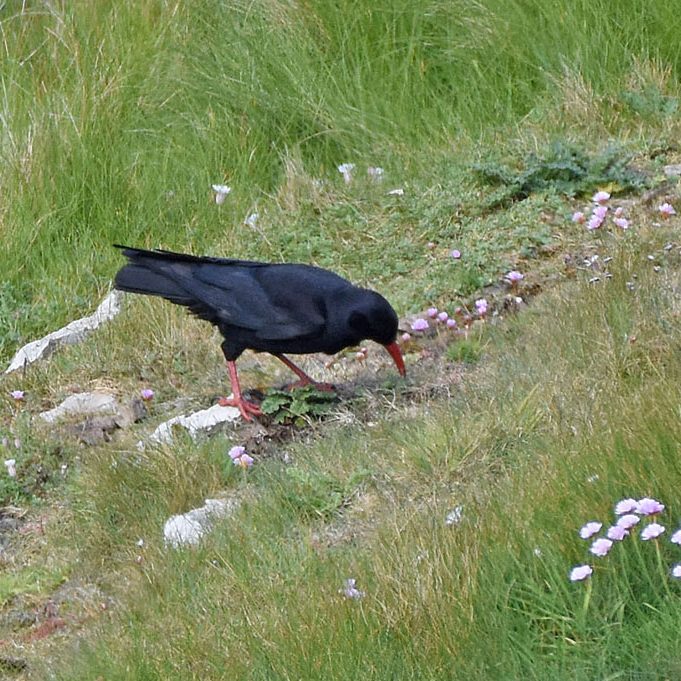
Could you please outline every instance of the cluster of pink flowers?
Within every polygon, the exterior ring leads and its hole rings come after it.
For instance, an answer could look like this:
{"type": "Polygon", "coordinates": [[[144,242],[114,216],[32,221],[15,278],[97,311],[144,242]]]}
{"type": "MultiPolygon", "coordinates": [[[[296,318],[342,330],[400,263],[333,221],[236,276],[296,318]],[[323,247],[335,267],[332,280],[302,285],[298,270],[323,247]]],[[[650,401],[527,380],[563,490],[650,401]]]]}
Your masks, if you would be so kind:
{"type": "MultiPolygon", "coordinates": [[[[616,523],[606,530],[606,537],[598,537],[593,540],[589,549],[590,553],[598,557],[605,557],[611,550],[615,542],[622,542],[644,518],[652,518],[664,511],[665,505],[654,499],[646,497],[639,500],[628,498],[619,501],[615,506],[616,523]]],[[[643,541],[648,541],[656,539],[666,532],[666,527],[654,521],[644,525],[639,534],[639,538],[643,541]]],[[[589,521],[579,530],[579,534],[582,539],[590,539],[599,533],[603,527],[603,523],[596,521],[589,521]]],[[[572,569],[569,577],[571,581],[581,581],[593,574],[593,568],[589,565],[580,565],[572,569]]],[[[681,545],[681,528],[673,533],[670,539],[672,543],[681,545]]],[[[681,564],[676,564],[672,570],[672,576],[681,578],[681,564]]]]}
{"type": "MultiPolygon", "coordinates": [[[[598,191],[592,198],[594,205],[590,216],[587,220],[586,212],[578,211],[572,214],[572,221],[579,224],[586,224],[586,228],[590,230],[595,230],[600,228],[604,223],[610,211],[608,204],[611,195],[605,191],[598,191]]],[[[613,216],[612,221],[614,225],[624,230],[629,229],[629,221],[624,215],[624,209],[621,206],[612,211],[613,216]]]]}
{"type": "Polygon", "coordinates": [[[254,462],[253,458],[246,453],[245,447],[241,446],[233,446],[228,453],[234,465],[238,465],[245,469],[252,467],[254,462]]]}
{"type": "MultiPolygon", "coordinates": [[[[425,318],[418,318],[413,321],[411,325],[412,332],[422,332],[430,328],[429,318],[436,325],[441,325],[451,330],[457,330],[461,326],[468,328],[473,320],[473,316],[467,312],[461,307],[457,307],[454,311],[453,315],[450,316],[448,312],[435,307],[431,307],[426,310],[425,318]]],[[[475,306],[477,315],[480,319],[484,319],[488,311],[488,303],[486,299],[482,298],[475,301],[475,306]]],[[[403,334],[402,341],[407,342],[412,338],[407,334],[403,334]]]]}

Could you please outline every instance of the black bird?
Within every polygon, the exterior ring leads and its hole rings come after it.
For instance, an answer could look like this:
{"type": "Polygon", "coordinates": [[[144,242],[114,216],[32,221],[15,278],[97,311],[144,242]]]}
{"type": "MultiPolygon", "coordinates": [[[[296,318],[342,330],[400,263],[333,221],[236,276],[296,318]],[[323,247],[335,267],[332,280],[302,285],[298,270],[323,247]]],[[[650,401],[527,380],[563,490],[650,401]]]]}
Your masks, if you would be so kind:
{"type": "Polygon", "coordinates": [[[212,257],[200,257],[161,250],[145,250],[117,245],[130,262],[119,270],[115,278],[115,287],[120,290],[161,297],[188,308],[196,316],[214,324],[225,338],[221,346],[226,359],[234,398],[221,400],[221,404],[238,407],[246,421],[262,413],[258,405],[246,400],[241,393],[235,362],[245,349],[271,353],[287,365],[300,379],[298,385],[314,384],[320,387],[329,387],[315,382],[283,354],[334,353],[367,339],[383,344],[403,377],[406,372],[401,352],[396,340],[399,319],[386,299],[376,292],[356,286],[331,271],[303,264],[276,264],[212,257]]]}

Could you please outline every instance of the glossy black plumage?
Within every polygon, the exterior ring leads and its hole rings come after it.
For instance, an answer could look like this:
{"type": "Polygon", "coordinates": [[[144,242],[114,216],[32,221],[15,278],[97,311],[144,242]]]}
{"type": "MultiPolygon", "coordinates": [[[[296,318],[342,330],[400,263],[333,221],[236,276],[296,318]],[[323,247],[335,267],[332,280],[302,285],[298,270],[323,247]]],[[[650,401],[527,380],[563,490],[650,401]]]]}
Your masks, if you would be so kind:
{"type": "Polygon", "coordinates": [[[228,363],[234,362],[245,349],[268,352],[280,358],[283,354],[334,353],[367,339],[385,345],[403,375],[404,365],[395,342],[399,319],[390,304],[379,293],[358,287],[330,271],[304,264],[271,264],[222,258],[200,257],[164,251],[152,251],[119,246],[130,262],[116,274],[115,285],[120,290],[162,297],[174,303],[185,306],[198,317],[214,324],[225,338],[222,348],[228,363]]]}

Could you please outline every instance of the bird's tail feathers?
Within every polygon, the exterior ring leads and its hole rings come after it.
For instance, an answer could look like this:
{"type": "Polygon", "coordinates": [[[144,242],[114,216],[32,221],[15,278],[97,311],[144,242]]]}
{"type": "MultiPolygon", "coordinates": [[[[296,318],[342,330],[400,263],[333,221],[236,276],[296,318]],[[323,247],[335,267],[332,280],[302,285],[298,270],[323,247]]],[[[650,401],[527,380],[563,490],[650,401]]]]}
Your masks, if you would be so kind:
{"type": "Polygon", "coordinates": [[[187,292],[166,276],[149,269],[143,265],[129,264],[122,268],[116,275],[114,283],[115,288],[128,292],[159,296],[181,305],[189,305],[192,301],[187,292]]]}

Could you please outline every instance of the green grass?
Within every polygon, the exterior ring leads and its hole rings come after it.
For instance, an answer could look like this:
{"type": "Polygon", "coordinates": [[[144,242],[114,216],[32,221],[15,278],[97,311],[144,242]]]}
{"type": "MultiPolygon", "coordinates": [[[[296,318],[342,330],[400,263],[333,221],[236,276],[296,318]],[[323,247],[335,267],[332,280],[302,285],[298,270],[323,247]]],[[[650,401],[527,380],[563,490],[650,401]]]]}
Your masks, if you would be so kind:
{"type": "Polygon", "coordinates": [[[681,274],[677,256],[670,254],[662,272],[655,273],[643,253],[660,250],[668,234],[656,234],[646,248],[624,244],[610,267],[615,277],[604,285],[589,285],[587,274],[536,303],[528,312],[491,330],[483,363],[469,373],[451,403],[402,407],[376,424],[326,428],[310,441],[289,445],[290,464],[260,459],[249,472],[223,467],[229,443],[222,439],[137,455],[95,452],[82,472],[74,519],[85,574],[106,565],[108,575],[126,574],[124,607],[88,637],[79,655],[56,673],[62,679],[101,675],[107,678],[220,678],[226,666],[239,678],[345,678],[360,671],[365,678],[464,679],[555,678],[656,678],[677,673],[679,614],[674,602],[679,588],[665,573],[680,557],[677,547],[661,542],[662,576],[653,545],[628,539],[605,559],[591,559],[576,530],[589,519],[611,521],[614,502],[626,496],[655,496],[668,504],[661,520],[672,533],[678,516],[679,448],[678,407],[681,366],[676,350],[681,332],[675,291],[681,274]],[[221,488],[242,502],[236,516],[223,522],[199,549],[175,552],[163,548],[158,531],[168,514],[189,508],[221,488]],[[567,581],[570,568],[585,561],[598,566],[590,587],[567,581]],[[360,601],[345,601],[338,591],[351,575],[366,594],[360,601]],[[446,525],[447,512],[462,504],[462,522],[446,525]],[[626,285],[636,273],[637,288],[632,293],[626,285]],[[133,559],[141,550],[145,561],[137,568],[133,559]],[[147,542],[142,550],[135,546],[138,536],[147,542]],[[587,610],[584,589],[592,588],[587,610]]]}
{"type": "Polygon", "coordinates": [[[92,309],[121,261],[108,244],[120,242],[257,258],[313,261],[385,288],[395,279],[409,310],[420,303],[415,294],[431,281],[413,247],[422,242],[457,238],[485,264],[481,272],[466,272],[461,288],[474,289],[500,266],[479,243],[484,235],[468,215],[479,193],[460,181],[484,152],[480,139],[524,154],[554,139],[566,137],[600,146],[612,137],[635,141],[637,152],[656,140],[674,140],[678,126],[674,114],[681,56],[674,37],[677,18],[669,2],[634,2],[619,10],[606,3],[481,2],[360,3],[205,2],[198,6],[150,0],[128,6],[98,2],[22,7],[8,2],[0,10],[3,57],[0,160],[3,298],[0,308],[0,358],[7,359],[15,346],[92,309]],[[210,183],[225,181],[235,189],[221,210],[211,203],[210,183]],[[372,189],[363,178],[367,164],[386,167],[386,187],[372,189]],[[345,188],[335,166],[348,160],[358,164],[356,187],[345,188]],[[255,234],[241,223],[254,207],[262,214],[261,231],[255,234]],[[407,201],[387,200],[383,188],[406,186],[407,201]],[[311,186],[313,177],[327,181],[322,191],[311,186]]]}
{"type": "MultiPolygon", "coordinates": [[[[659,227],[655,206],[667,197],[678,205],[678,184],[663,176],[662,165],[679,162],[680,24],[674,4],[664,0],[591,3],[483,0],[479,2],[166,2],[112,3],[88,2],[0,6],[0,361],[7,361],[17,346],[93,309],[121,262],[112,242],[263,259],[313,262],[383,291],[403,316],[436,305],[449,311],[485,295],[499,314],[448,345],[452,335],[412,343],[407,385],[369,363],[355,386],[351,355],[338,361],[338,377],[355,392],[290,440],[244,431],[139,452],[136,442],[167,416],[214,403],[226,383],[217,333],[160,300],[129,299],[122,314],[79,345],[0,381],[0,450],[17,461],[18,478],[0,481],[0,499],[46,519],[44,535],[27,533],[9,553],[0,583],[4,609],[47,601],[63,580],[96,588],[66,605],[65,630],[40,642],[3,630],[31,661],[26,679],[419,679],[659,679],[679,676],[679,587],[665,572],[679,558],[675,545],[627,540],[604,559],[592,558],[576,530],[589,519],[612,522],[612,506],[621,497],[657,496],[668,506],[661,520],[672,534],[679,516],[679,388],[681,384],[678,217],[659,227]],[[126,402],[148,385],[157,391],[147,420],[101,446],[80,447],[66,430],[43,426],[35,414],[77,391],[104,388],[126,402]],[[162,523],[218,494],[238,501],[238,509],[195,549],[171,551],[162,544],[162,523]],[[633,221],[631,231],[588,234],[568,218],[596,188],[608,188],[633,221]],[[513,268],[525,273],[519,292],[530,302],[517,317],[506,313],[503,274],[513,268]],[[226,453],[233,444],[247,444],[257,463],[248,471],[232,466],[226,453]],[[582,259],[597,252],[614,276],[594,282],[582,259]],[[570,567],[587,560],[598,566],[589,584],[568,582],[570,567]],[[222,207],[213,202],[209,186],[220,181],[234,188],[222,207]],[[351,576],[366,596],[348,601],[338,592],[351,576]],[[346,186],[335,167],[344,161],[357,164],[354,182],[346,186]],[[369,165],[386,169],[382,184],[365,176],[369,165]],[[20,406],[6,396],[16,387],[27,391],[20,406]],[[637,194],[649,186],[660,192],[646,203],[637,194]],[[447,515],[460,506],[462,522],[447,525],[447,515]],[[242,223],[256,209],[260,216],[256,229],[242,223]]],[[[244,383],[262,390],[282,382],[272,361],[246,356],[239,361],[244,383]]],[[[314,411],[302,397],[290,411],[314,411]]]]}

